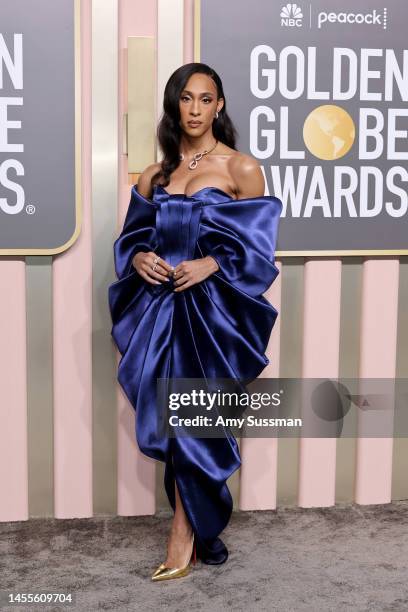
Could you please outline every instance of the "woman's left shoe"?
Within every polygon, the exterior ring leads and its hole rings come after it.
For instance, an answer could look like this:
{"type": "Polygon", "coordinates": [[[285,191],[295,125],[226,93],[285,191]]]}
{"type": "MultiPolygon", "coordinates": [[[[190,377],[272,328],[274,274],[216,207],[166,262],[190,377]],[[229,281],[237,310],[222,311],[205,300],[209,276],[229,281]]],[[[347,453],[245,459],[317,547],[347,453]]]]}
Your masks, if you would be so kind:
{"type": "Polygon", "coordinates": [[[190,556],[189,560],[185,566],[181,567],[168,567],[163,564],[165,563],[160,564],[158,568],[155,571],[152,576],[152,581],[157,581],[170,579],[177,578],[185,576],[190,573],[191,567],[192,562],[195,566],[196,560],[196,545],[194,539],[194,534],[193,532],[192,545],[192,552],[190,556]]]}

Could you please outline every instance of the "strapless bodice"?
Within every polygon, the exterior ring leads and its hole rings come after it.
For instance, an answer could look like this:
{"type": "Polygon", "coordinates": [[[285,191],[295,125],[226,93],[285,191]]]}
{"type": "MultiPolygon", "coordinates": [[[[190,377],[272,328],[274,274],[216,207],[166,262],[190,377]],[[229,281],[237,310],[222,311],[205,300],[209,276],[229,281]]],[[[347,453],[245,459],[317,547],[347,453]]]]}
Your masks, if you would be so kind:
{"type": "Polygon", "coordinates": [[[162,201],[170,198],[173,201],[179,200],[188,201],[201,201],[211,199],[215,201],[236,200],[223,190],[217,187],[211,186],[207,186],[200,189],[189,195],[182,193],[169,193],[162,185],[155,185],[153,189],[153,201],[162,201]]]}
{"type": "Polygon", "coordinates": [[[158,253],[171,265],[175,266],[182,260],[195,258],[203,201],[198,195],[204,196],[206,190],[205,199],[210,198],[214,188],[204,188],[190,196],[183,194],[169,194],[161,185],[155,185],[153,192],[153,203],[157,205],[156,218],[156,225],[158,244],[158,253]]]}
{"type": "Polygon", "coordinates": [[[173,203],[176,202],[182,202],[186,204],[201,205],[209,204],[226,201],[237,201],[220,188],[212,186],[204,187],[189,195],[181,193],[169,193],[165,188],[160,185],[155,185],[153,188],[152,199],[146,198],[140,194],[137,188],[137,184],[133,187],[139,198],[149,204],[157,208],[159,206],[165,202],[173,203]]]}

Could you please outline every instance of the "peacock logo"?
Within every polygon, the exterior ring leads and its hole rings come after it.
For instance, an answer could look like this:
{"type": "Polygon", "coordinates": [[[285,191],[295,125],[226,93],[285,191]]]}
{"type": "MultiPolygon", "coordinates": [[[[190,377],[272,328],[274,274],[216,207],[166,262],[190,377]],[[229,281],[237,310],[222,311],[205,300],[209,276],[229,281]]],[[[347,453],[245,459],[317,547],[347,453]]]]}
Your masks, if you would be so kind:
{"type": "Polygon", "coordinates": [[[295,3],[288,3],[282,7],[280,15],[281,19],[281,26],[292,27],[301,27],[302,25],[303,14],[301,8],[295,3]]]}

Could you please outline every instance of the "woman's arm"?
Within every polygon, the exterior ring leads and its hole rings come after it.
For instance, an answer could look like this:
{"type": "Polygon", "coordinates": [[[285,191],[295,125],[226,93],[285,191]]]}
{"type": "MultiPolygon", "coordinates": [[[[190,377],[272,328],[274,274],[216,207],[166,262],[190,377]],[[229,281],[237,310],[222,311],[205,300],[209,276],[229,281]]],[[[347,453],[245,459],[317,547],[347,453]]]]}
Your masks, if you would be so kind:
{"type": "Polygon", "coordinates": [[[138,190],[141,195],[146,198],[151,199],[152,193],[151,183],[151,179],[159,170],[162,164],[158,163],[153,163],[146,167],[144,171],[140,175],[137,182],[138,190]]]}
{"type": "MultiPolygon", "coordinates": [[[[161,284],[165,281],[169,281],[169,274],[173,269],[166,261],[161,258],[156,261],[156,254],[151,251],[144,251],[136,251],[132,259],[132,265],[140,276],[145,280],[151,284],[161,284]]],[[[160,163],[153,163],[146,167],[144,171],[139,176],[137,184],[137,190],[145,198],[150,199],[152,194],[151,181],[152,176],[160,169],[160,163]]]]}
{"type": "Polygon", "coordinates": [[[229,169],[232,179],[236,186],[237,199],[244,199],[263,196],[265,191],[265,180],[260,166],[257,160],[249,155],[242,154],[231,157],[229,169]]]}

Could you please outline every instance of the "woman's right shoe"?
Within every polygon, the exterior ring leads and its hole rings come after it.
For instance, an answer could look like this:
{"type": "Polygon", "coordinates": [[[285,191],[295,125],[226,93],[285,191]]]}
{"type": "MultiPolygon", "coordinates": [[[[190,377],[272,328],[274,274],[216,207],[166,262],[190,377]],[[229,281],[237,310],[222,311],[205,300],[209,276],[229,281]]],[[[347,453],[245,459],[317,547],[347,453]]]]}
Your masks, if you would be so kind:
{"type": "Polygon", "coordinates": [[[185,576],[189,574],[191,569],[191,564],[195,565],[196,561],[196,544],[194,538],[194,534],[193,532],[192,545],[192,552],[190,556],[189,560],[185,566],[181,567],[168,567],[163,564],[165,563],[160,564],[158,568],[155,571],[152,576],[152,581],[157,581],[170,579],[177,578],[185,576]]]}

